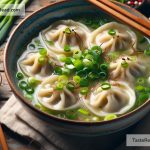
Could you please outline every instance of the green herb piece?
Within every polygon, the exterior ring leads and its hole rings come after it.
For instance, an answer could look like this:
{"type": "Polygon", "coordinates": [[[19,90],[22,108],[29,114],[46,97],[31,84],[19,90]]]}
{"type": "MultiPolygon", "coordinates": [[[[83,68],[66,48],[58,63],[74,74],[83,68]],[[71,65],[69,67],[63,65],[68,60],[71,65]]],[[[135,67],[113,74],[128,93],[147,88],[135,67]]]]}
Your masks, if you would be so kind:
{"type": "Polygon", "coordinates": [[[135,87],[136,91],[141,92],[141,91],[145,91],[145,87],[141,86],[143,85],[139,85],[135,87]]]}
{"type": "Polygon", "coordinates": [[[66,68],[62,68],[62,73],[63,75],[67,75],[67,76],[71,74],[71,73],[70,69],[66,68]]]}
{"type": "Polygon", "coordinates": [[[150,49],[146,49],[145,51],[144,49],[144,54],[148,56],[150,56],[150,49]]]}
{"type": "Polygon", "coordinates": [[[96,116],[94,116],[93,118],[92,116],[92,121],[97,121],[95,122],[100,121],[100,118],[96,116]]]}
{"type": "Polygon", "coordinates": [[[110,29],[108,32],[108,34],[113,36],[116,35],[116,31],[114,29],[110,29]]]}
{"type": "Polygon", "coordinates": [[[64,32],[67,34],[71,34],[72,31],[71,30],[69,27],[67,27],[64,32]]]}
{"type": "Polygon", "coordinates": [[[77,61],[76,59],[74,63],[73,63],[76,69],[78,70],[82,70],[84,67],[83,62],[81,60],[77,59],[77,61]]]}
{"type": "Polygon", "coordinates": [[[47,60],[48,59],[44,56],[40,56],[38,59],[38,63],[42,65],[46,64],[47,60]]]}
{"type": "Polygon", "coordinates": [[[37,86],[40,82],[40,81],[33,77],[29,77],[28,80],[28,82],[29,86],[33,87],[37,86]]]}
{"type": "Polygon", "coordinates": [[[80,59],[82,55],[82,52],[79,50],[74,50],[73,53],[73,57],[76,59],[80,59]]]}
{"type": "Polygon", "coordinates": [[[107,71],[108,69],[108,65],[105,63],[101,64],[100,67],[101,71],[107,71]]]}
{"type": "Polygon", "coordinates": [[[64,48],[65,53],[66,52],[70,52],[71,51],[71,47],[69,45],[65,45],[64,48]]]}
{"type": "Polygon", "coordinates": [[[16,77],[19,81],[20,80],[24,78],[24,77],[23,73],[19,72],[17,72],[16,77]]]}
{"type": "Polygon", "coordinates": [[[84,87],[80,89],[80,94],[85,95],[87,95],[89,91],[89,88],[88,87],[84,87]]]}
{"type": "Polygon", "coordinates": [[[54,74],[61,75],[62,75],[62,69],[59,67],[55,67],[54,72],[56,73],[54,74]]]}
{"type": "Polygon", "coordinates": [[[78,116],[77,112],[73,111],[66,111],[66,113],[65,114],[68,119],[74,120],[78,118],[78,116]]]}
{"type": "Polygon", "coordinates": [[[100,79],[104,80],[105,79],[107,78],[107,73],[105,72],[100,72],[99,75],[100,79]]]}
{"type": "Polygon", "coordinates": [[[70,57],[66,57],[65,62],[67,64],[72,64],[72,59],[70,57]]]}
{"type": "Polygon", "coordinates": [[[32,95],[34,93],[34,89],[32,87],[29,87],[25,88],[25,90],[28,94],[32,95]]]}
{"type": "Polygon", "coordinates": [[[130,65],[125,61],[124,60],[121,64],[121,66],[124,68],[126,68],[130,65]]]}
{"type": "Polygon", "coordinates": [[[57,90],[59,91],[63,90],[64,86],[64,84],[60,82],[58,84],[57,82],[56,89],[57,90]]]}
{"type": "Polygon", "coordinates": [[[60,55],[59,59],[61,62],[65,62],[66,60],[66,56],[64,55],[60,55]]]}
{"type": "Polygon", "coordinates": [[[86,79],[81,79],[80,84],[81,87],[88,87],[89,85],[89,81],[86,79]]]}
{"type": "Polygon", "coordinates": [[[83,59],[83,62],[84,66],[90,69],[92,69],[94,64],[93,65],[93,61],[92,63],[91,61],[87,59],[83,59]]]}
{"type": "Polygon", "coordinates": [[[47,43],[51,46],[53,46],[54,45],[54,41],[52,41],[46,40],[47,43]]]}
{"type": "Polygon", "coordinates": [[[97,54],[101,55],[102,54],[102,50],[100,46],[94,46],[90,49],[93,51],[97,51],[97,54]]]}
{"type": "Polygon", "coordinates": [[[62,75],[58,77],[58,82],[60,82],[64,84],[68,84],[67,83],[69,79],[68,76],[64,75],[62,75]]]}
{"type": "Polygon", "coordinates": [[[83,115],[89,115],[89,112],[86,110],[82,108],[81,108],[77,110],[79,111],[78,112],[82,114],[83,115]]]}
{"type": "Polygon", "coordinates": [[[136,83],[141,85],[145,84],[146,80],[145,82],[145,78],[141,77],[137,79],[136,83]]]}
{"type": "Polygon", "coordinates": [[[28,93],[24,94],[24,97],[30,100],[33,100],[33,96],[30,94],[26,94],[28,93]]]}
{"type": "Polygon", "coordinates": [[[111,84],[107,82],[101,84],[101,88],[104,90],[107,90],[111,88],[111,84]]]}
{"type": "Polygon", "coordinates": [[[70,90],[71,91],[73,91],[75,88],[74,84],[70,82],[66,85],[66,88],[70,90]]]}
{"type": "Polygon", "coordinates": [[[145,92],[144,92],[140,93],[140,95],[138,97],[138,98],[140,105],[145,102],[145,101],[149,99],[149,94],[145,92]]]}
{"type": "Polygon", "coordinates": [[[108,114],[108,115],[104,117],[104,121],[112,120],[117,118],[118,117],[114,114],[108,114]]]}
{"type": "Polygon", "coordinates": [[[79,84],[81,80],[80,76],[75,76],[74,75],[73,80],[76,84],[79,84]]]}
{"type": "Polygon", "coordinates": [[[20,89],[25,90],[28,86],[27,82],[25,81],[20,81],[18,85],[20,89]]]}
{"type": "Polygon", "coordinates": [[[43,48],[39,50],[39,54],[43,56],[46,56],[47,54],[47,50],[43,48]]]}

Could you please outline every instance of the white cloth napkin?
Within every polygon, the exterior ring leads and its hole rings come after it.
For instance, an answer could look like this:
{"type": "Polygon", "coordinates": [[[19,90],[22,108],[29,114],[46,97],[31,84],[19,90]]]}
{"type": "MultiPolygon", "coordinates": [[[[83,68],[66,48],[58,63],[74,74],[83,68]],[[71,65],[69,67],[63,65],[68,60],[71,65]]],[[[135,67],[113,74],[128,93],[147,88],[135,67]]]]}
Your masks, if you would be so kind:
{"type": "MultiPolygon", "coordinates": [[[[99,138],[100,137],[79,137],[66,135],[58,133],[52,131],[49,124],[42,120],[41,120],[33,115],[26,111],[17,99],[13,96],[6,103],[2,108],[0,111],[0,122],[8,127],[8,128],[22,136],[24,136],[30,138],[35,141],[39,143],[43,149],[48,150],[56,150],[60,149],[65,150],[80,150],[84,149],[89,150],[105,149],[106,150],[106,145],[110,145],[107,143],[107,139],[111,140],[111,141],[108,142],[114,143],[118,141],[118,143],[114,144],[113,150],[121,141],[120,140],[125,140],[125,133],[129,132],[128,131],[123,134],[122,133],[122,139],[120,137],[121,135],[116,135],[116,139],[113,134],[112,139],[109,138],[112,136],[107,136],[99,138]]],[[[133,127],[132,134],[150,134],[150,114],[149,114],[135,126],[133,127]]],[[[126,148],[125,145],[125,141],[124,142],[122,141],[123,144],[116,149],[118,150],[122,150],[126,148]]]]}

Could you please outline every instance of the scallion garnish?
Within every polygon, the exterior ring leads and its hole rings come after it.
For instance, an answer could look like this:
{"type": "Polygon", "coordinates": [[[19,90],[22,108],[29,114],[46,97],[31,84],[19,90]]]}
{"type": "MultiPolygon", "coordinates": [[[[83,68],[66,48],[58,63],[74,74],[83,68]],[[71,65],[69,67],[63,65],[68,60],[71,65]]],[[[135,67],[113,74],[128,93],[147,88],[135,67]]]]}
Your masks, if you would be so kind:
{"type": "Polygon", "coordinates": [[[76,59],[80,59],[82,55],[82,52],[79,50],[74,50],[73,53],[73,57],[76,59]]]}
{"type": "Polygon", "coordinates": [[[32,95],[34,93],[34,89],[32,87],[28,87],[24,90],[29,94],[32,95]]]}
{"type": "Polygon", "coordinates": [[[84,115],[89,115],[89,112],[86,110],[82,108],[78,109],[78,112],[84,115]]]}
{"type": "Polygon", "coordinates": [[[89,81],[86,79],[81,79],[80,82],[80,86],[83,87],[88,87],[89,85],[89,81]]]}
{"type": "Polygon", "coordinates": [[[111,88],[111,84],[107,82],[101,84],[101,88],[104,90],[107,90],[111,88]]]}
{"type": "Polygon", "coordinates": [[[116,31],[114,29],[110,29],[108,32],[108,34],[113,36],[116,35],[116,31]]]}
{"type": "Polygon", "coordinates": [[[76,84],[79,84],[81,80],[80,76],[75,76],[74,75],[73,80],[76,84]]]}
{"type": "Polygon", "coordinates": [[[60,91],[63,90],[64,86],[64,84],[60,82],[58,82],[56,86],[56,90],[60,91]]]}
{"type": "Polygon", "coordinates": [[[74,84],[70,82],[66,85],[66,88],[70,90],[71,91],[73,91],[75,88],[74,84]]]}
{"type": "Polygon", "coordinates": [[[17,72],[16,77],[19,81],[20,80],[24,78],[24,77],[23,73],[19,72],[17,72]]]}
{"type": "Polygon", "coordinates": [[[85,95],[87,95],[89,91],[89,88],[88,87],[84,87],[80,89],[80,94],[85,95]]]}
{"type": "Polygon", "coordinates": [[[48,59],[44,56],[40,56],[38,59],[38,63],[42,65],[46,64],[47,60],[48,59]]]}
{"type": "Polygon", "coordinates": [[[109,114],[104,117],[104,121],[112,120],[118,117],[114,114],[109,114]]]}
{"type": "Polygon", "coordinates": [[[65,53],[66,52],[70,52],[71,51],[71,47],[69,45],[65,45],[64,48],[65,53]]]}
{"type": "Polygon", "coordinates": [[[46,56],[47,54],[47,50],[44,48],[43,48],[39,50],[39,54],[43,56],[46,56]]]}
{"type": "Polygon", "coordinates": [[[143,77],[139,77],[141,78],[138,78],[136,83],[141,85],[145,84],[146,81],[145,80],[143,77]]]}
{"type": "Polygon", "coordinates": [[[71,34],[72,31],[71,30],[68,26],[64,31],[64,33],[69,34],[71,34]]]}
{"type": "Polygon", "coordinates": [[[121,64],[121,66],[124,68],[126,68],[130,65],[125,61],[124,60],[121,64]]]}
{"type": "Polygon", "coordinates": [[[27,82],[25,81],[20,81],[18,85],[20,89],[25,90],[28,86],[27,82]]]}

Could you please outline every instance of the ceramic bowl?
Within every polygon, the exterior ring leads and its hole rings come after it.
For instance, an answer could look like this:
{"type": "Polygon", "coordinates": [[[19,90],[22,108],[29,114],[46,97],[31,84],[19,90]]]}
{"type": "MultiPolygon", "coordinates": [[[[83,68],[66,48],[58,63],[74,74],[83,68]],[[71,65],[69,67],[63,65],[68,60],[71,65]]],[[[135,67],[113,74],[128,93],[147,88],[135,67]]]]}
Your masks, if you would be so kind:
{"type": "MultiPolygon", "coordinates": [[[[49,26],[51,23],[61,19],[74,18],[75,16],[89,14],[95,15],[99,14],[107,16],[107,15],[96,7],[89,3],[85,1],[79,0],[73,1],[64,1],[54,4],[45,7],[37,11],[22,21],[16,28],[11,35],[8,41],[7,45],[5,49],[5,58],[4,65],[7,78],[10,85],[15,95],[18,99],[23,105],[29,111],[38,117],[48,122],[49,122],[51,128],[57,131],[62,132],[67,134],[71,134],[91,136],[107,134],[121,130],[130,126],[134,124],[138,121],[149,112],[150,108],[150,101],[148,101],[141,106],[137,109],[125,115],[114,120],[102,122],[81,122],[62,119],[56,117],[49,114],[43,112],[33,106],[29,100],[24,97],[22,93],[18,87],[15,75],[17,71],[17,61],[21,54],[23,53],[24,49],[23,47],[27,45],[33,38],[37,36],[39,32],[49,26]]],[[[129,8],[121,4],[117,4],[125,9],[140,17],[145,18],[136,11],[129,8]]]]}

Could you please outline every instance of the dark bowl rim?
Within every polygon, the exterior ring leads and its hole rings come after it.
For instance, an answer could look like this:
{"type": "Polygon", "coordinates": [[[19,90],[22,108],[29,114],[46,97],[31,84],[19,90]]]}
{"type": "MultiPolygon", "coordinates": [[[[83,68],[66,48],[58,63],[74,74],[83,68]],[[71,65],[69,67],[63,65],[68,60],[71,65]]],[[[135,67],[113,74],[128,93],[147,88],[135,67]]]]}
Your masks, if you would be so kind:
{"type": "MultiPolygon", "coordinates": [[[[56,2],[43,7],[34,12],[21,21],[11,33],[7,43],[6,42],[6,46],[4,50],[4,68],[6,77],[11,88],[16,97],[28,107],[35,112],[41,114],[43,116],[52,120],[64,123],[67,123],[75,125],[84,126],[89,126],[94,125],[96,126],[108,124],[117,122],[123,119],[129,118],[131,116],[135,114],[139,111],[140,111],[146,107],[150,104],[150,99],[148,100],[143,104],[139,107],[121,116],[116,118],[116,119],[106,121],[96,122],[87,122],[81,121],[71,120],[60,118],[50,114],[41,111],[30,103],[28,99],[26,98],[16,89],[14,84],[12,83],[11,78],[9,75],[9,70],[7,68],[8,64],[9,52],[8,48],[12,38],[13,38],[14,33],[19,29],[22,24],[23,24],[33,16],[40,12],[41,11],[45,9],[54,5],[58,5],[59,4],[69,2],[66,0],[61,0],[63,1],[56,2]]],[[[132,10],[144,17],[143,15],[136,10],[132,10]]],[[[120,3],[122,5],[125,7],[129,7],[131,9],[130,7],[120,3]]]]}

